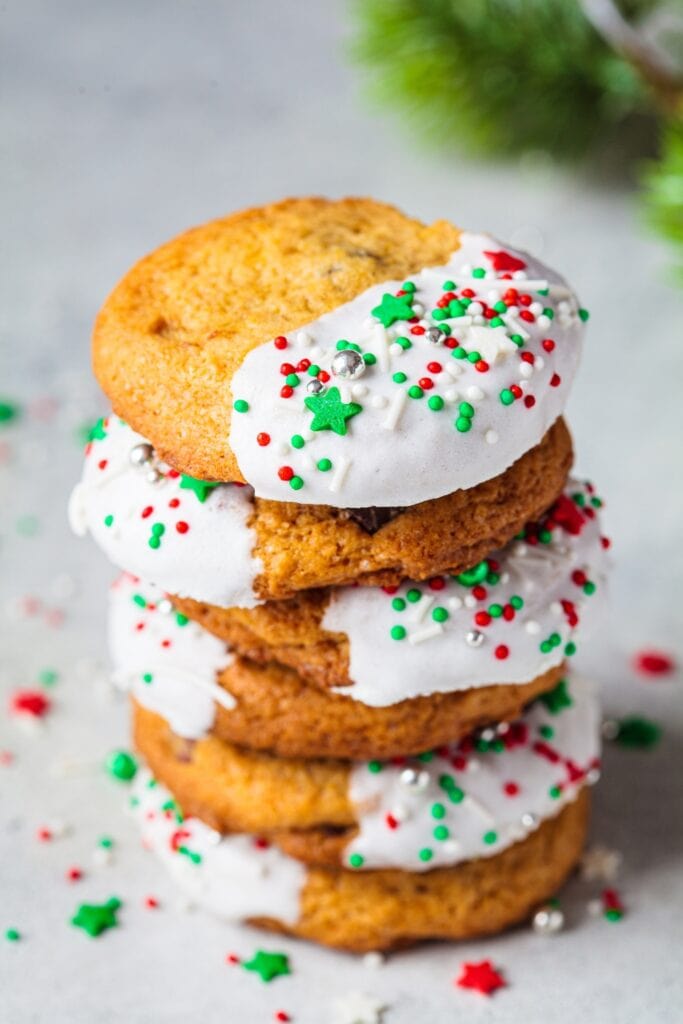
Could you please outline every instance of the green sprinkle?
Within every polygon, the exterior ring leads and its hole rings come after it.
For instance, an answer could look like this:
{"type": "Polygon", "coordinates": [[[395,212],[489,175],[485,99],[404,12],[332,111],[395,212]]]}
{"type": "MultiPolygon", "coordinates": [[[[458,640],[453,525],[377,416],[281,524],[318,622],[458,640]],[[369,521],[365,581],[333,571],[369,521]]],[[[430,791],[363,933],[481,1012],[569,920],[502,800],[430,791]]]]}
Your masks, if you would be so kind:
{"type": "Polygon", "coordinates": [[[466,417],[461,416],[455,421],[455,425],[456,429],[460,432],[467,432],[471,429],[472,423],[470,419],[466,417]]]}
{"type": "Polygon", "coordinates": [[[461,346],[457,346],[451,350],[451,354],[453,358],[460,360],[465,359],[467,354],[465,350],[461,346]]]}
{"type": "Polygon", "coordinates": [[[417,759],[424,763],[427,763],[432,761],[434,757],[433,751],[426,751],[417,755],[417,759]]]}
{"type": "Polygon", "coordinates": [[[434,411],[440,411],[444,406],[444,401],[439,395],[434,395],[429,398],[427,403],[429,408],[434,411]]]}
{"type": "Polygon", "coordinates": [[[391,628],[390,633],[391,638],[398,641],[404,639],[407,634],[406,629],[400,625],[396,625],[391,628]]]}
{"type": "Polygon", "coordinates": [[[576,652],[577,648],[576,644],[572,641],[569,641],[565,646],[564,651],[565,655],[569,657],[573,656],[576,652]]]}
{"type": "Polygon", "coordinates": [[[408,390],[408,396],[414,399],[418,399],[423,397],[423,392],[422,388],[416,385],[412,385],[408,390]]]}
{"type": "Polygon", "coordinates": [[[182,627],[188,624],[189,620],[187,616],[180,612],[175,613],[176,622],[178,626],[182,627]]]}
{"type": "Polygon", "coordinates": [[[454,281],[449,279],[444,282],[442,287],[444,291],[452,291],[456,289],[456,285],[454,281]]]}
{"type": "Polygon", "coordinates": [[[407,379],[407,375],[401,371],[400,371],[393,374],[392,380],[397,384],[404,383],[407,379]]]}
{"type": "Polygon", "coordinates": [[[467,358],[469,362],[473,364],[479,362],[481,359],[481,354],[477,351],[472,351],[467,354],[467,358]]]}
{"type": "Polygon", "coordinates": [[[114,517],[112,514],[108,514],[104,519],[104,525],[107,527],[111,527],[114,522],[114,517]]]}
{"type": "Polygon", "coordinates": [[[447,826],[443,825],[439,825],[434,828],[433,833],[434,838],[440,841],[446,840],[450,836],[450,832],[447,826]]]}
{"type": "Polygon", "coordinates": [[[486,274],[485,268],[474,268],[472,271],[472,278],[484,278],[486,274]]]}
{"type": "Polygon", "coordinates": [[[291,488],[296,491],[300,490],[304,486],[304,482],[302,478],[296,475],[294,475],[289,482],[291,488]]]}
{"type": "Polygon", "coordinates": [[[341,339],[336,342],[336,350],[341,351],[346,349],[349,347],[349,343],[346,339],[341,339]]]}
{"type": "Polygon", "coordinates": [[[432,612],[432,618],[435,622],[440,623],[445,622],[449,618],[449,614],[446,608],[439,606],[434,608],[432,612]]]}
{"type": "Polygon", "coordinates": [[[488,845],[492,845],[497,841],[498,837],[497,833],[492,830],[485,833],[483,837],[483,842],[488,845]]]}
{"type": "Polygon", "coordinates": [[[555,784],[554,786],[550,787],[548,791],[549,795],[552,799],[558,799],[561,795],[561,788],[555,784]]]}
{"type": "Polygon", "coordinates": [[[20,413],[20,407],[18,404],[5,400],[0,400],[0,424],[4,425],[10,423],[18,417],[20,413]]]}
{"type": "Polygon", "coordinates": [[[41,685],[51,687],[58,681],[58,674],[56,670],[52,669],[44,669],[39,672],[38,680],[41,685]]]}
{"type": "Polygon", "coordinates": [[[474,415],[475,409],[470,403],[466,402],[459,403],[459,412],[461,416],[471,419],[474,415]]]}
{"type": "Polygon", "coordinates": [[[119,750],[111,753],[106,760],[105,766],[109,774],[122,781],[131,781],[134,777],[137,771],[137,763],[134,757],[126,751],[119,750]]]}
{"type": "Polygon", "coordinates": [[[523,599],[518,595],[513,595],[510,599],[510,603],[515,610],[519,610],[523,607],[524,603],[523,599]]]}
{"type": "Polygon", "coordinates": [[[548,740],[553,738],[554,734],[554,730],[551,726],[547,725],[542,725],[539,729],[539,733],[544,739],[548,740]]]}
{"type": "Polygon", "coordinates": [[[503,608],[499,603],[495,603],[489,606],[488,611],[492,618],[497,618],[502,616],[503,612],[503,608]]]}
{"type": "Polygon", "coordinates": [[[415,292],[416,288],[415,284],[411,281],[408,280],[401,285],[401,290],[407,292],[415,292]]]}
{"type": "Polygon", "coordinates": [[[646,749],[654,747],[659,743],[662,733],[661,727],[652,721],[640,716],[628,716],[618,721],[618,730],[615,740],[621,747],[635,749],[646,749]]]}
{"type": "Polygon", "coordinates": [[[114,845],[114,840],[109,836],[106,835],[99,838],[97,845],[100,847],[106,849],[111,849],[114,845]]]}
{"type": "Polygon", "coordinates": [[[161,546],[161,542],[158,537],[153,535],[148,542],[149,547],[156,550],[161,546]]]}
{"type": "Polygon", "coordinates": [[[420,600],[422,595],[421,591],[417,588],[412,588],[407,591],[406,596],[407,600],[411,603],[416,603],[420,600]]]}
{"type": "Polygon", "coordinates": [[[590,596],[595,593],[596,589],[596,584],[588,580],[583,586],[583,591],[586,595],[590,596]]]}
{"type": "Polygon", "coordinates": [[[399,612],[405,610],[406,606],[406,603],[404,599],[400,597],[396,597],[392,599],[392,607],[395,611],[399,612]]]}
{"type": "Polygon", "coordinates": [[[451,309],[447,310],[437,307],[431,311],[431,315],[434,320],[438,322],[445,319],[449,316],[457,316],[462,314],[453,313],[451,309]]]}
{"type": "Polygon", "coordinates": [[[367,767],[370,772],[376,774],[382,771],[383,766],[381,762],[377,760],[373,760],[368,763],[367,767]]]}
{"type": "Polygon", "coordinates": [[[21,937],[20,933],[17,929],[13,928],[9,928],[5,930],[5,939],[10,942],[15,942],[19,941],[21,937]]]}
{"type": "Polygon", "coordinates": [[[511,334],[510,339],[519,347],[523,347],[524,341],[521,335],[517,334],[511,334]]]}
{"type": "Polygon", "coordinates": [[[249,410],[249,406],[248,402],[242,399],[239,399],[234,402],[234,410],[239,413],[245,413],[249,410]]]}
{"type": "Polygon", "coordinates": [[[349,856],[349,865],[353,868],[359,868],[364,864],[364,859],[362,855],[355,853],[349,856]]]}
{"type": "Polygon", "coordinates": [[[372,353],[363,353],[363,359],[366,365],[371,366],[376,364],[377,360],[376,356],[372,353]]]}
{"type": "Polygon", "coordinates": [[[147,684],[151,684],[153,680],[153,674],[148,672],[142,674],[142,681],[147,684]]]}
{"type": "Polygon", "coordinates": [[[412,342],[406,337],[401,336],[401,337],[396,338],[396,341],[405,352],[412,347],[412,342]]]}
{"type": "Polygon", "coordinates": [[[582,322],[587,322],[589,318],[590,314],[588,310],[584,308],[580,308],[578,311],[578,315],[582,322]]]}
{"type": "Polygon", "coordinates": [[[493,327],[504,326],[505,322],[502,318],[498,317],[494,317],[488,321],[488,326],[493,327]]]}
{"type": "Polygon", "coordinates": [[[312,364],[308,367],[307,374],[312,377],[317,377],[320,372],[320,366],[316,364],[312,364]]]}
{"type": "Polygon", "coordinates": [[[332,467],[332,461],[328,458],[321,458],[317,463],[317,467],[321,472],[325,472],[329,471],[332,467]]]}
{"type": "Polygon", "coordinates": [[[502,404],[507,406],[514,402],[514,396],[511,390],[506,388],[501,391],[499,397],[502,404]]]}
{"type": "Polygon", "coordinates": [[[432,817],[436,819],[436,820],[440,820],[444,818],[446,814],[446,808],[441,802],[437,802],[432,805],[431,810],[432,817]]]}
{"type": "Polygon", "coordinates": [[[295,373],[291,373],[293,374],[288,374],[285,378],[285,382],[287,386],[296,387],[300,382],[300,377],[295,373]]]}
{"type": "Polygon", "coordinates": [[[154,536],[162,536],[165,532],[165,525],[161,523],[154,523],[151,529],[154,536]]]}
{"type": "Polygon", "coordinates": [[[304,439],[300,434],[296,434],[291,437],[290,442],[292,446],[296,449],[300,449],[304,447],[305,443],[304,439]]]}
{"type": "Polygon", "coordinates": [[[420,861],[427,862],[432,859],[433,855],[433,851],[430,849],[425,847],[420,850],[418,854],[420,861]]]}

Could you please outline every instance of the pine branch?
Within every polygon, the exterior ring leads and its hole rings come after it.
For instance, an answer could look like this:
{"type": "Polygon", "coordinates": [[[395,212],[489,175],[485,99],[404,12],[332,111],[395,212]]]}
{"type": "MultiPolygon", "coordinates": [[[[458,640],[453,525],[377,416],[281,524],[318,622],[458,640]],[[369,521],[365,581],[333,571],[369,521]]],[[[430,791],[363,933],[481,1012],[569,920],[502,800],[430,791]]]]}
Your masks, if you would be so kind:
{"type": "Polygon", "coordinates": [[[661,162],[651,164],[645,178],[645,199],[648,218],[654,228],[672,243],[674,247],[677,274],[683,283],[683,122],[679,119],[669,123],[663,135],[661,162]]]}

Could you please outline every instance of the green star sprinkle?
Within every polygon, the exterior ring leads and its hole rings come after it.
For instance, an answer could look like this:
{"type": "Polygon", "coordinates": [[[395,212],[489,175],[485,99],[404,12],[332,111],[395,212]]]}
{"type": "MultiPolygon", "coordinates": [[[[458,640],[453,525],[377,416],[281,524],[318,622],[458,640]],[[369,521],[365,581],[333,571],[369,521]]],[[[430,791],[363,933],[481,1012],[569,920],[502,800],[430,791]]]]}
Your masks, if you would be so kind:
{"type": "Polygon", "coordinates": [[[258,950],[251,960],[242,963],[244,969],[258,973],[263,982],[269,982],[278,976],[291,974],[287,955],[280,953],[273,953],[261,950],[258,950]]]}
{"type": "Polygon", "coordinates": [[[106,439],[107,434],[104,425],[104,418],[100,418],[90,430],[88,437],[90,441],[106,439]]]}
{"type": "Polygon", "coordinates": [[[209,495],[215,488],[219,486],[219,482],[213,482],[203,481],[192,477],[184,473],[181,477],[180,488],[190,490],[194,493],[200,503],[204,503],[209,495]]]}
{"type": "Polygon", "coordinates": [[[560,680],[556,686],[550,691],[542,695],[540,699],[547,709],[552,714],[558,714],[564,709],[571,706],[573,702],[571,697],[567,689],[567,680],[560,680]]]}
{"type": "Polygon", "coordinates": [[[387,328],[397,321],[402,320],[410,320],[415,314],[412,308],[412,304],[414,297],[413,292],[403,296],[396,296],[386,293],[382,296],[381,304],[371,310],[372,315],[381,321],[383,326],[387,328]]]}
{"type": "Polygon", "coordinates": [[[117,926],[116,912],[121,907],[121,901],[117,898],[113,897],[103,904],[81,904],[70,922],[73,926],[84,929],[91,937],[97,937],[104,931],[117,926]]]}
{"type": "Polygon", "coordinates": [[[347,431],[346,420],[362,411],[362,406],[354,402],[343,403],[338,387],[332,387],[325,393],[308,397],[304,401],[305,405],[315,415],[310,425],[312,430],[317,431],[328,429],[332,430],[339,435],[345,435],[347,431]]]}

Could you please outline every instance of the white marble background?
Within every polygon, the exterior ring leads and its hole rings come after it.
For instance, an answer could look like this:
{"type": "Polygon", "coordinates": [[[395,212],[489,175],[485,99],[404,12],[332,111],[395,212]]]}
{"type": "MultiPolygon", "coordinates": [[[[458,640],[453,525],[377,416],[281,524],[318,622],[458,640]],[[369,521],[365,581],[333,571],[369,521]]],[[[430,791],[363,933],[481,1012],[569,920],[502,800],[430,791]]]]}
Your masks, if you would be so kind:
{"type": "Polygon", "coordinates": [[[557,171],[537,160],[502,166],[429,153],[398,124],[367,107],[345,53],[348,20],[343,3],[132,1],[6,0],[0,8],[0,395],[23,400],[28,410],[18,427],[0,432],[0,749],[14,753],[14,764],[0,768],[0,1016],[7,1024],[176,1021],[267,1022],[282,1008],[299,1024],[332,1022],[331,1000],[349,991],[373,992],[388,1003],[387,1024],[464,1020],[672,1024],[683,998],[680,967],[683,726],[679,677],[646,683],[631,672],[630,657],[645,644],[680,653],[683,379],[682,293],[667,283],[667,253],[643,228],[631,186],[603,172],[557,171]],[[586,356],[569,409],[580,471],[591,476],[608,499],[607,526],[615,541],[612,616],[581,665],[601,679],[608,713],[641,712],[665,725],[664,740],[654,752],[607,751],[605,777],[597,793],[593,837],[623,852],[624,868],[619,883],[629,914],[616,926],[586,915],[590,886],[572,882],[566,902],[571,927],[551,941],[523,931],[487,943],[426,948],[371,971],[355,960],[179,912],[170,885],[138,847],[133,824],[119,812],[125,795],[101,770],[102,751],[125,742],[125,711],[102,683],[104,590],[111,573],[90,544],[69,538],[62,510],[81,461],[73,431],[104,407],[88,377],[88,333],[97,306],[131,261],[180,229],[227,210],[289,194],[374,194],[426,219],[444,216],[534,249],[569,276],[592,314],[586,356]],[[27,733],[5,712],[7,695],[48,666],[58,669],[54,710],[42,731],[27,733]],[[505,970],[511,986],[488,1001],[452,987],[461,960],[490,957],[505,970]],[[121,927],[94,941],[66,925],[78,901],[122,897],[121,927]],[[247,956],[257,947],[289,950],[295,974],[267,985],[222,961],[230,949],[247,956]],[[56,816],[73,825],[71,835],[48,845],[35,842],[35,828],[56,816]],[[91,864],[96,838],[105,832],[117,838],[115,863],[103,869],[91,864]],[[84,866],[84,880],[69,886],[63,874],[72,863],[84,866]],[[23,940],[12,945],[1,938],[6,927],[19,927],[23,940]],[[141,906],[149,892],[163,903],[155,913],[141,906]],[[27,615],[26,595],[40,600],[40,610],[27,615]],[[66,610],[63,626],[49,612],[66,610]]]}

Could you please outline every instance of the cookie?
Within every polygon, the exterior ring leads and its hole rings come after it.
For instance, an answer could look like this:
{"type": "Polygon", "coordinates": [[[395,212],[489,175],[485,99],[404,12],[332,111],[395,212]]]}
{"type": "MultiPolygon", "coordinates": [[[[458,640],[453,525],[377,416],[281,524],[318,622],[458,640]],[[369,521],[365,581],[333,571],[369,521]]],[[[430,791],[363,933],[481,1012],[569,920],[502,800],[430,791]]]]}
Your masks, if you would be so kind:
{"type": "Polygon", "coordinates": [[[192,902],[231,922],[245,920],[254,925],[356,953],[405,947],[426,939],[462,939],[494,934],[528,918],[541,903],[554,896],[580,857],[585,840],[589,806],[586,790],[532,833],[492,857],[471,859],[455,866],[418,873],[396,870],[361,872],[320,867],[306,867],[263,839],[244,835],[221,836],[195,817],[180,819],[168,808],[173,806],[170,792],[140,771],[131,799],[146,847],[159,857],[192,902]]]}
{"type": "Polygon", "coordinates": [[[221,831],[256,832],[277,836],[303,859],[314,862],[319,858],[359,870],[393,867],[411,871],[450,866],[475,857],[491,857],[524,837],[574,799],[584,785],[595,780],[599,761],[599,715],[596,701],[585,681],[565,681],[530,705],[521,718],[410,759],[361,761],[284,759],[241,749],[212,737],[189,742],[174,735],[163,718],[134,703],[133,741],[156,777],[170,789],[185,814],[195,816],[221,831]]]}
{"type": "Polygon", "coordinates": [[[377,511],[337,509],[255,499],[248,488],[228,484],[216,487],[180,474],[157,460],[149,444],[113,415],[99,422],[87,447],[83,479],[74,490],[70,504],[70,521],[77,534],[89,531],[114,564],[173,593],[224,607],[252,607],[261,599],[280,599],[306,588],[355,583],[393,585],[405,577],[421,579],[442,571],[465,571],[519,531],[527,520],[541,514],[556,498],[564,486],[572,458],[571,440],[562,419],[553,425],[542,442],[501,475],[467,492],[461,491],[402,511],[377,527],[377,511]]]}
{"type": "Polygon", "coordinates": [[[428,227],[370,199],[295,199],[229,216],[194,229],[160,247],[136,265],[110,295],[97,319],[93,347],[95,372],[115,411],[155,445],[163,459],[180,471],[201,479],[248,482],[261,499],[337,507],[412,506],[497,477],[539,442],[562,412],[579,358],[586,314],[563,279],[537,260],[486,235],[463,232],[442,221],[428,227]]]}
{"type": "Polygon", "coordinates": [[[406,699],[496,683],[521,682],[536,678],[572,655],[602,609],[607,563],[597,510],[602,504],[591,484],[569,481],[566,492],[539,520],[526,526],[516,539],[461,575],[432,577],[426,585],[409,580],[397,588],[350,587],[302,594],[289,601],[268,603],[251,610],[219,608],[176,598],[176,606],[245,656],[262,663],[274,660],[291,666],[306,680],[319,686],[334,688],[368,705],[383,706],[406,699]]]}
{"type": "Polygon", "coordinates": [[[478,726],[517,716],[531,699],[553,688],[562,677],[563,665],[553,667],[532,681],[518,684],[482,686],[459,692],[438,694],[377,708],[306,682],[293,670],[274,663],[258,665],[233,655],[224,643],[175,610],[158,589],[125,575],[111,588],[109,626],[110,655],[115,668],[114,680],[143,706],[163,716],[177,736],[195,740],[211,732],[215,737],[245,747],[288,757],[373,759],[416,753],[463,737],[478,726]]]}

